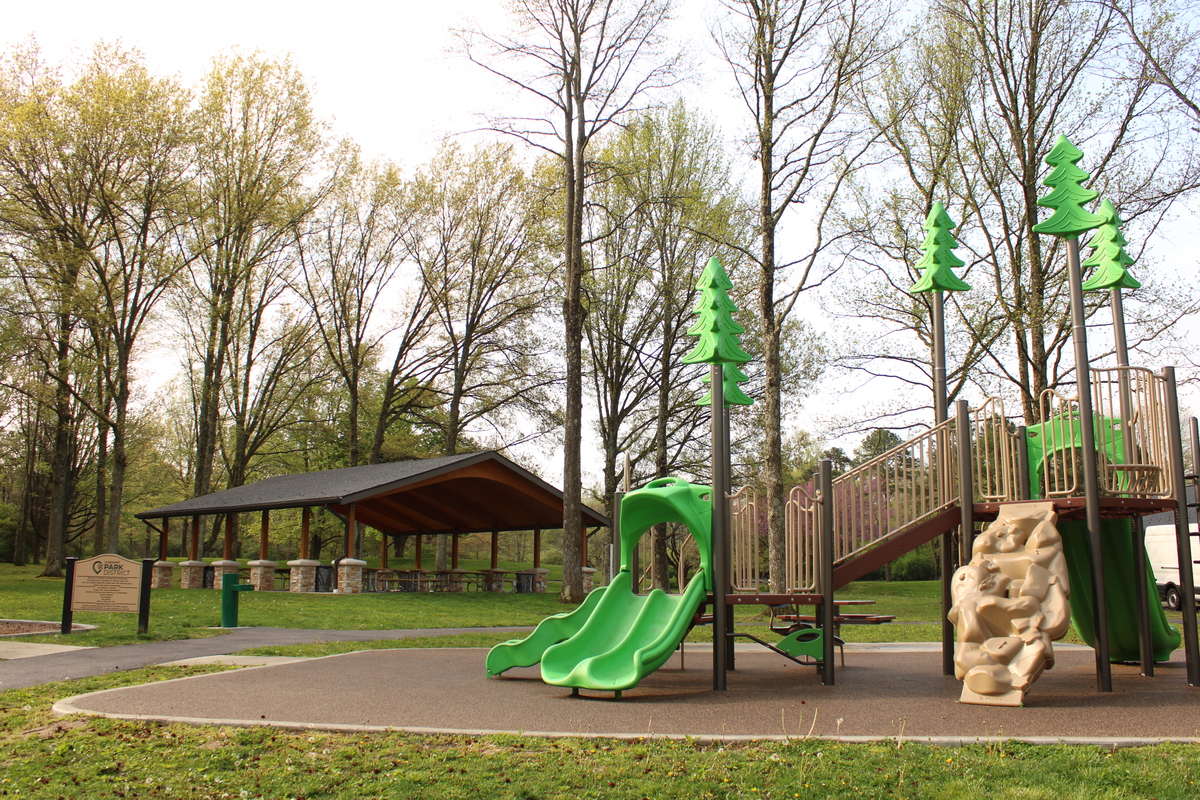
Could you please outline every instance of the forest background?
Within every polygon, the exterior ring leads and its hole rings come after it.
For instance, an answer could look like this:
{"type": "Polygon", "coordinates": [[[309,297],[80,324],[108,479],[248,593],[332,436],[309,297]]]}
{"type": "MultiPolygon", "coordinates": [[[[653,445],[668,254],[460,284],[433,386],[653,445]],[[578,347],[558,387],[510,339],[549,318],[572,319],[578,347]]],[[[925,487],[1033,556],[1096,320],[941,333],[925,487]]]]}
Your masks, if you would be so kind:
{"type": "MultiPolygon", "coordinates": [[[[31,40],[11,43],[0,69],[0,460],[0,560],[41,561],[55,575],[65,554],[140,553],[145,539],[133,512],[278,474],[495,448],[566,488],[567,500],[605,507],[629,453],[636,482],[671,473],[707,480],[707,420],[699,369],[683,365],[697,274],[710,255],[719,257],[734,281],[754,406],[735,414],[736,475],[759,488],[773,560],[780,549],[783,495],[825,455],[844,466],[880,453],[932,419],[928,297],[910,295],[928,208],[940,200],[957,222],[964,277],[975,289],[948,300],[950,399],[1003,396],[1012,415],[1031,421],[1039,392],[1073,384],[1064,261],[1055,244],[1033,235],[1045,153],[1060,133],[1082,147],[1092,187],[1118,206],[1143,285],[1124,304],[1136,364],[1179,364],[1186,381],[1196,378],[1196,231],[1187,214],[1200,182],[1200,19],[1187,2],[938,1],[901,8],[883,0],[668,2],[664,0],[527,0],[455,20],[434,16],[450,51],[403,73],[358,68],[337,118],[301,67],[314,30],[366,63],[420,39],[421,26],[362,29],[355,16],[270,18],[270,4],[248,4],[230,50],[215,44],[204,72],[161,67],[164,36],[137,40],[139,3],[127,3],[121,43],[80,33],[74,51],[38,44],[48,21],[30,21],[31,40]],[[369,109],[365,146],[350,139],[369,109]]],[[[1096,360],[1113,356],[1105,296],[1092,295],[1088,311],[1096,360]]],[[[198,21],[185,49],[202,46],[212,21],[198,21]]],[[[337,520],[318,518],[317,541],[336,537],[337,520]]],[[[579,577],[564,568],[564,597],[579,577]]],[[[275,522],[286,548],[288,520],[275,522]]],[[[671,550],[664,530],[654,548],[671,550]]]]}

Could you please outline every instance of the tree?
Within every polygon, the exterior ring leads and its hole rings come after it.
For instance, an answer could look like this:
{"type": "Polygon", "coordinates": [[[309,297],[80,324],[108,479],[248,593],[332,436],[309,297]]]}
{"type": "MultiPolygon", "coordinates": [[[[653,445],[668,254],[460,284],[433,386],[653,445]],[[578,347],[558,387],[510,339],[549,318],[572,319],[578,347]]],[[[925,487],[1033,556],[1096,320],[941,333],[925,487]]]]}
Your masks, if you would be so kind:
{"type": "Polygon", "coordinates": [[[28,257],[21,259],[21,281],[30,300],[51,312],[42,328],[47,344],[43,364],[54,383],[56,425],[45,575],[60,575],[71,503],[70,475],[77,448],[72,438],[82,420],[75,411],[98,418],[103,445],[112,436],[111,471],[97,501],[109,516],[103,525],[107,547],[115,550],[127,459],[125,449],[132,364],[138,339],[155,305],[173,280],[180,263],[173,244],[183,205],[183,177],[191,144],[185,93],[172,81],[152,77],[137,55],[99,44],[71,83],[63,83],[40,62],[36,49],[17,52],[4,78],[0,162],[3,224],[28,257]],[[83,390],[95,377],[102,381],[96,392],[83,390]]]}
{"type": "Polygon", "coordinates": [[[1200,19],[1193,4],[1176,0],[1104,0],[1103,5],[1115,13],[1123,26],[1131,44],[1144,61],[1150,80],[1167,91],[1179,104],[1194,123],[1200,122],[1200,19]]]}
{"type": "Polygon", "coordinates": [[[183,322],[195,409],[196,455],[192,496],[201,496],[214,490],[214,462],[223,435],[222,396],[231,371],[230,348],[247,331],[235,327],[235,321],[250,319],[241,310],[255,288],[277,280],[285,249],[293,243],[296,227],[311,214],[333,181],[316,177],[324,150],[321,123],[314,117],[305,81],[291,62],[237,53],[215,59],[200,96],[198,114],[201,126],[193,184],[195,205],[187,241],[193,257],[189,285],[175,297],[178,318],[183,322]],[[264,271],[277,277],[263,278],[264,271]]]}
{"type": "Polygon", "coordinates": [[[540,119],[519,118],[496,121],[492,129],[514,136],[553,155],[562,165],[563,215],[562,257],[564,346],[565,362],[563,586],[561,598],[565,602],[583,601],[581,468],[583,377],[582,373],[584,246],[584,210],[592,174],[587,151],[599,135],[623,115],[636,109],[649,93],[674,82],[677,59],[662,53],[663,32],[670,17],[670,0],[517,0],[510,15],[515,29],[508,35],[494,35],[479,31],[463,34],[468,59],[549,107],[550,113],[540,119]],[[473,45],[478,40],[491,52],[483,56],[473,45]]]}
{"type": "MultiPolygon", "coordinates": [[[[639,115],[606,141],[599,158],[600,177],[592,194],[590,221],[596,243],[588,250],[591,261],[602,268],[591,270],[583,285],[589,313],[584,322],[603,459],[601,498],[608,503],[617,487],[618,456],[626,452],[633,464],[635,481],[681,473],[706,481],[708,455],[703,432],[707,415],[695,403],[694,382],[705,370],[681,363],[690,343],[685,334],[691,325],[694,287],[704,265],[714,254],[734,270],[746,262],[737,248],[725,243],[749,240],[749,216],[733,185],[720,137],[711,124],[679,102],[669,109],[639,115]]],[[[653,530],[653,585],[666,588],[671,529],[663,526],[653,530]]]]}
{"type": "Polygon", "coordinates": [[[363,165],[356,158],[336,190],[296,238],[303,276],[298,286],[310,310],[325,353],[347,392],[347,467],[360,465],[360,395],[363,379],[378,358],[386,336],[393,332],[387,324],[381,326],[375,310],[380,300],[386,298],[403,260],[403,239],[410,225],[401,178],[393,165],[363,165]]]}
{"type": "Polygon", "coordinates": [[[725,0],[730,19],[718,28],[717,41],[725,60],[731,68],[751,119],[751,155],[758,169],[758,249],[752,256],[758,268],[758,314],[761,326],[765,380],[763,399],[764,472],[772,591],[782,591],[785,557],[783,468],[781,447],[783,418],[782,339],[784,327],[802,292],[824,282],[837,267],[824,260],[837,239],[827,225],[838,191],[857,165],[870,140],[852,119],[853,88],[872,74],[886,50],[882,32],[887,9],[859,0],[725,0]],[[806,226],[808,237],[797,258],[783,259],[777,255],[777,237],[787,211],[811,198],[817,201],[806,226]]]}
{"type": "MultiPolygon", "coordinates": [[[[1005,2],[981,5],[958,0],[947,0],[930,8],[911,46],[864,96],[864,104],[895,167],[897,180],[884,192],[861,191],[858,213],[847,220],[862,247],[860,262],[880,264],[873,281],[855,297],[857,313],[881,320],[892,330],[912,330],[922,342],[928,338],[928,310],[893,293],[912,281],[917,242],[897,231],[938,198],[962,210],[957,236],[975,296],[947,303],[952,348],[951,392],[969,380],[988,393],[1015,396],[1028,423],[1035,420],[1040,393],[1070,379],[1070,327],[1065,269],[1054,251],[1061,245],[1034,235],[1042,160],[1060,133],[1088,142],[1096,188],[1113,198],[1146,233],[1152,232],[1175,201],[1198,185],[1197,163],[1169,156],[1170,141],[1192,137],[1150,81],[1140,61],[1128,61],[1112,12],[1089,2],[1005,2]],[[1094,101],[1086,89],[1094,79],[1105,83],[1104,99],[1094,101]]],[[[1197,310],[1196,302],[1150,286],[1139,293],[1132,346],[1163,346],[1175,322],[1197,310]]],[[[924,387],[923,353],[900,352],[906,366],[894,373],[924,387]]],[[[866,370],[884,371],[864,348],[859,362],[866,370]]],[[[1093,314],[1102,303],[1091,297],[1087,311],[1093,314]]]]}
{"type": "Polygon", "coordinates": [[[465,432],[483,422],[496,432],[504,433],[504,416],[521,413],[534,421],[544,419],[553,375],[543,360],[543,346],[533,323],[547,285],[540,263],[543,253],[543,208],[526,173],[515,163],[511,147],[496,144],[465,153],[455,146],[447,146],[412,182],[414,228],[406,238],[408,256],[418,268],[435,320],[437,348],[446,362],[437,384],[443,415],[435,421],[444,433],[444,455],[456,455],[465,432]]]}

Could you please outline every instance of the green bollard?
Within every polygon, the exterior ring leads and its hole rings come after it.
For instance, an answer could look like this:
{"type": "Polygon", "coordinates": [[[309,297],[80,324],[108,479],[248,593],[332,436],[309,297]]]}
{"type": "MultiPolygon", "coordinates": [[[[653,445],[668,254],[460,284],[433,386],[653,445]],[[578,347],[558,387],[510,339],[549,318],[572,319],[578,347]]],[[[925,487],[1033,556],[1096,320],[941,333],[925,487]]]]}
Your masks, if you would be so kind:
{"type": "Polygon", "coordinates": [[[221,628],[238,628],[238,591],[253,591],[255,587],[251,584],[238,584],[239,576],[235,573],[227,573],[222,576],[222,615],[221,628]]]}

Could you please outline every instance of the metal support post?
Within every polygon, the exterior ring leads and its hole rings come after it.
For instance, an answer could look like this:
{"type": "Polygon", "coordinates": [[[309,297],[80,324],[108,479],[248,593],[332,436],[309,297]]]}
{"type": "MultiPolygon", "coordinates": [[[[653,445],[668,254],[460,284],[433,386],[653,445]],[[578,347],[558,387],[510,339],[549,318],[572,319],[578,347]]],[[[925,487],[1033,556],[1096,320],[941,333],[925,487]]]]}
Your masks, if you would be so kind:
{"type": "Polygon", "coordinates": [[[1026,501],[1032,499],[1032,490],[1029,457],[1027,442],[1028,434],[1026,426],[1022,425],[1017,427],[1017,458],[1018,476],[1017,498],[1026,501]]]}
{"type": "Polygon", "coordinates": [[[832,460],[823,458],[820,463],[820,539],[821,543],[820,564],[822,604],[821,623],[823,630],[822,685],[835,686],[835,642],[834,631],[835,627],[834,582],[834,556],[833,491],[832,460]]]}
{"type": "Polygon", "coordinates": [[[725,474],[728,462],[728,443],[724,441],[725,428],[721,420],[725,410],[723,390],[723,366],[718,362],[710,367],[711,391],[712,464],[712,524],[711,537],[713,580],[713,686],[715,691],[725,691],[729,652],[726,643],[727,620],[729,609],[726,603],[726,584],[725,542],[727,538],[728,500],[723,489],[726,483],[725,474]]]}
{"type": "Polygon", "coordinates": [[[1095,429],[1086,332],[1078,238],[1065,239],[1067,258],[1073,340],[1077,380],[1082,466],[1084,481],[1085,505],[1094,599],[1093,606],[1093,621],[1098,692],[1112,692],[1106,581],[1102,540],[1102,520],[1100,510],[1095,429]]]}
{"type": "Polygon", "coordinates": [[[1175,433],[1181,430],[1175,371],[1173,367],[1165,367],[1163,373],[1166,383],[1167,410],[1172,479],[1172,488],[1176,501],[1177,558],[1180,569],[1180,587],[1183,600],[1182,611],[1183,641],[1186,661],[1187,683],[1191,686],[1200,686],[1200,649],[1198,649],[1195,587],[1193,576],[1193,556],[1191,548],[1181,435],[1175,433]]]}
{"type": "MultiPolygon", "coordinates": [[[[974,492],[972,462],[972,448],[969,406],[966,400],[958,400],[956,404],[956,451],[960,521],[960,562],[965,563],[970,560],[973,546],[974,530],[974,492]]],[[[948,570],[943,569],[941,626],[942,624],[942,666],[944,675],[954,675],[954,628],[948,617],[952,602],[950,590],[950,575],[948,570]]]]}

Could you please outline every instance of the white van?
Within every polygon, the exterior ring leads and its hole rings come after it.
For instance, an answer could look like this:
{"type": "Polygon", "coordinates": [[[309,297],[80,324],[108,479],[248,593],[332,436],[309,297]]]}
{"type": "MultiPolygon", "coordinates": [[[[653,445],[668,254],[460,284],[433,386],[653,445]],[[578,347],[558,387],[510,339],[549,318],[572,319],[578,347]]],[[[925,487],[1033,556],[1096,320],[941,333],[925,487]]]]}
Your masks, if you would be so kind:
{"type": "MultiPolygon", "coordinates": [[[[1181,608],[1182,592],[1180,588],[1180,572],[1175,525],[1147,526],[1145,533],[1146,550],[1158,588],[1160,599],[1164,600],[1170,609],[1175,610],[1181,608]]],[[[1200,564],[1200,535],[1197,524],[1193,523],[1190,527],[1191,541],[1191,551],[1193,559],[1192,576],[1197,595],[1200,596],[1200,572],[1195,565],[1200,564]]]]}

